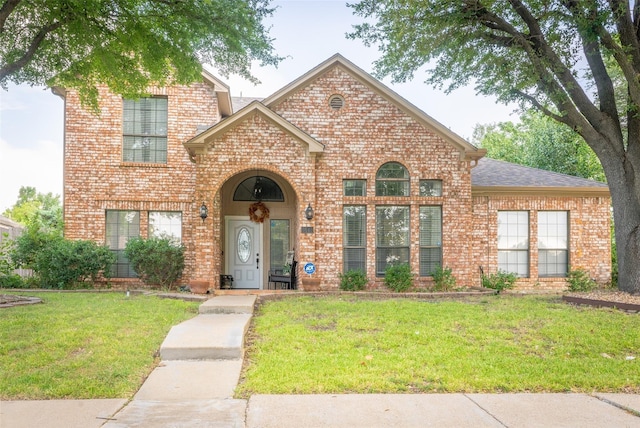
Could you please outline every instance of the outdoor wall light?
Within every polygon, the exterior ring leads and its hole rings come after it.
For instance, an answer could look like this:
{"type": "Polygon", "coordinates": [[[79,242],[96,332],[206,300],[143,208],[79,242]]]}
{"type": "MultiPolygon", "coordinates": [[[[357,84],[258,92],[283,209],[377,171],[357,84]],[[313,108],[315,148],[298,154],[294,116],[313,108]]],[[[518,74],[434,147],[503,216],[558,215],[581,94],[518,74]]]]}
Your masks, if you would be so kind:
{"type": "Polygon", "coordinates": [[[199,214],[202,219],[203,223],[208,216],[208,209],[203,200],[202,206],[201,204],[199,211],[199,214]]]}
{"type": "Polygon", "coordinates": [[[314,211],[310,204],[310,202],[304,212],[307,220],[312,220],[314,216],[314,211]]]}

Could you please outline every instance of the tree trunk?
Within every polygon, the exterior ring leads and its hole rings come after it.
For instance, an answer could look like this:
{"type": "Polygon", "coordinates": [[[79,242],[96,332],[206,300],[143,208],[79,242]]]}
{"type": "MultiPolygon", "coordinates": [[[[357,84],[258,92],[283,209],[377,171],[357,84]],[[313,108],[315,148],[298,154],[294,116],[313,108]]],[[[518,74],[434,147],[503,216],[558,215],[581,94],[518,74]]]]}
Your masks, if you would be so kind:
{"type": "Polygon", "coordinates": [[[638,191],[635,187],[634,168],[621,167],[619,159],[615,168],[607,168],[607,163],[605,159],[601,159],[606,173],[612,200],[614,220],[615,239],[618,257],[618,288],[629,293],[640,294],[640,204],[636,196],[638,191]]]}

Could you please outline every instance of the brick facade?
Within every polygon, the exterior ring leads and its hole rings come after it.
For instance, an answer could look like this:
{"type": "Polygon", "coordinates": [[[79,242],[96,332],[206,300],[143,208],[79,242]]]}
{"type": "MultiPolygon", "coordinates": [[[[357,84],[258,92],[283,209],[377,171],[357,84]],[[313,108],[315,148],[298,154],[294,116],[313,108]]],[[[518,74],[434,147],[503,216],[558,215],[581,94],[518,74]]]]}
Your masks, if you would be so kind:
{"type": "MultiPolygon", "coordinates": [[[[417,273],[419,264],[419,206],[438,205],[442,207],[442,243],[443,265],[452,269],[460,286],[479,285],[479,265],[490,272],[497,270],[497,211],[502,210],[529,210],[531,218],[531,276],[517,281],[520,288],[558,289],[565,286],[563,278],[537,278],[536,210],[570,210],[570,264],[586,268],[601,283],[610,277],[609,196],[558,196],[474,193],[471,170],[483,152],[469,145],[341,57],[334,57],[261,103],[254,103],[200,134],[197,126],[215,123],[222,118],[218,107],[220,98],[210,82],[151,91],[155,95],[166,95],[169,101],[168,161],[166,165],[132,164],[122,162],[122,98],[101,90],[100,116],[81,110],[76,94],[66,93],[65,140],[65,233],[68,238],[105,241],[105,210],[116,209],[140,211],[140,235],[148,236],[147,212],[151,210],[182,211],[182,240],[185,245],[187,264],[182,282],[201,279],[218,288],[220,274],[225,274],[225,217],[246,215],[250,202],[234,201],[232,195],[242,179],[260,174],[277,182],[285,195],[285,202],[267,202],[272,218],[290,221],[291,245],[299,262],[314,262],[317,270],[313,277],[322,289],[336,289],[343,262],[342,214],[344,205],[366,205],[366,268],[373,287],[381,286],[381,278],[375,278],[376,206],[393,205],[410,206],[410,265],[417,273]],[[375,173],[386,162],[399,162],[410,174],[410,197],[375,197],[375,173]],[[419,196],[420,179],[442,179],[442,197],[419,196]],[[343,196],[343,179],[366,179],[366,196],[343,196]],[[198,216],[198,208],[203,201],[209,207],[209,217],[203,222],[198,216]],[[337,94],[345,101],[341,109],[332,108],[328,101],[337,94]],[[304,210],[310,203],[316,214],[312,220],[305,219],[304,210]]],[[[418,285],[430,286],[430,277],[417,277],[418,285]]],[[[302,287],[309,289],[310,277],[302,274],[302,287]]],[[[269,231],[264,223],[264,243],[268,243],[269,231]]],[[[263,264],[268,258],[268,245],[264,244],[263,264]]],[[[262,282],[266,287],[267,269],[263,269],[262,282]]]]}

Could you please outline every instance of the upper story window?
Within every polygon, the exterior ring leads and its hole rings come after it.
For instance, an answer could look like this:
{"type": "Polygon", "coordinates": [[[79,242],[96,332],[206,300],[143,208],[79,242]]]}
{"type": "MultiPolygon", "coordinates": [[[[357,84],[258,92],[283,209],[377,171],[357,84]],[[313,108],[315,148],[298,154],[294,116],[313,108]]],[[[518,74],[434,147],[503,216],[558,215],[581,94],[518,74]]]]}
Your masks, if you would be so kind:
{"type": "Polygon", "coordinates": [[[123,99],[123,162],[157,163],[166,164],[167,160],[167,97],[149,97],[136,100],[128,99],[123,99]]]}
{"type": "Polygon", "coordinates": [[[438,197],[442,196],[442,180],[434,180],[427,179],[419,181],[419,196],[427,196],[438,197]]]}
{"type": "Polygon", "coordinates": [[[376,175],[376,196],[409,196],[409,174],[406,168],[398,162],[390,162],[381,166],[376,175]]]}
{"type": "Polygon", "coordinates": [[[344,179],[343,182],[343,188],[344,196],[366,196],[366,180],[360,179],[344,179]]]}

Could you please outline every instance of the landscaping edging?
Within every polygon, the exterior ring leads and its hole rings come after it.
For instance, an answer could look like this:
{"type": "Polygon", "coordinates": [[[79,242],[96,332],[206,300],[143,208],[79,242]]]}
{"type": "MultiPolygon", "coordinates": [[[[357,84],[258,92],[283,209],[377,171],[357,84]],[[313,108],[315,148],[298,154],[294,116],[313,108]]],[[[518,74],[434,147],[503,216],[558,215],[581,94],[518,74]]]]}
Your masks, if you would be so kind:
{"type": "Polygon", "coordinates": [[[602,307],[618,309],[624,311],[637,313],[640,312],[640,305],[638,304],[627,303],[593,299],[577,297],[573,296],[567,296],[562,296],[562,300],[569,303],[580,305],[586,305],[596,307],[602,307]]]}

